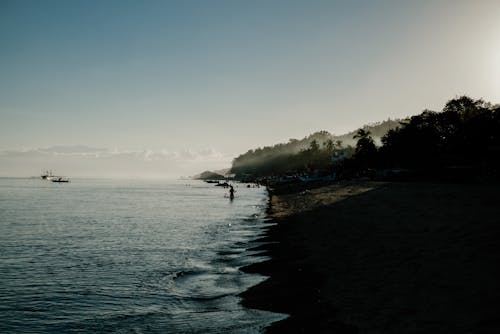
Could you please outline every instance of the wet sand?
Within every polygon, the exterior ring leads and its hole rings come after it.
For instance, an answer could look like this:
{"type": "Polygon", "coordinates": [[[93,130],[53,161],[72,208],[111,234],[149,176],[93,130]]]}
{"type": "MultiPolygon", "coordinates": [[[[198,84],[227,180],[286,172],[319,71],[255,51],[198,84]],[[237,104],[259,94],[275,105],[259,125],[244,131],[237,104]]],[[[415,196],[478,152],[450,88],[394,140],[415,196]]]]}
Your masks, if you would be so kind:
{"type": "Polygon", "coordinates": [[[271,242],[263,247],[271,256],[271,260],[246,267],[245,271],[262,273],[270,278],[242,294],[244,306],[290,314],[288,319],[276,323],[267,329],[270,333],[500,333],[500,319],[497,314],[500,307],[500,254],[498,245],[500,238],[500,206],[498,201],[500,186],[461,184],[401,183],[365,183],[340,184],[289,194],[272,195],[270,213],[277,224],[270,228],[266,241],[271,242]]]}

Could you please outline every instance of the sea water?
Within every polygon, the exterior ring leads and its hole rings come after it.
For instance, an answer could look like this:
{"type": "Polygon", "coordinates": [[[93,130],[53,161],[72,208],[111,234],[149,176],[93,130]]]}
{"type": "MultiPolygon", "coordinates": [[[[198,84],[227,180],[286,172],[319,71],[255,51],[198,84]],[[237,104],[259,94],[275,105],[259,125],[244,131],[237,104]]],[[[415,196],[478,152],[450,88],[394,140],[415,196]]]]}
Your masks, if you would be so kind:
{"type": "Polygon", "coordinates": [[[199,181],[92,180],[76,179],[65,185],[39,179],[16,179],[2,178],[0,182],[0,333],[219,333],[256,333],[283,316],[267,312],[248,309],[241,306],[237,294],[264,279],[260,276],[243,273],[238,268],[266,258],[247,249],[257,244],[250,242],[262,234],[267,224],[265,213],[267,195],[264,188],[248,188],[242,184],[236,187],[236,198],[232,201],[226,197],[227,190],[199,181]]]}

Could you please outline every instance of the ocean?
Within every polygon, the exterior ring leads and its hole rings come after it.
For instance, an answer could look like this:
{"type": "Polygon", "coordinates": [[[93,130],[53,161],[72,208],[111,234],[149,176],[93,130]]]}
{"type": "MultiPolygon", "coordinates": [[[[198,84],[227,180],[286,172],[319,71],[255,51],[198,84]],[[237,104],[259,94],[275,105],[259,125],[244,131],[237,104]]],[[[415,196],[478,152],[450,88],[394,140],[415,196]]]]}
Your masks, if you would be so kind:
{"type": "Polygon", "coordinates": [[[265,277],[244,273],[238,269],[245,265],[264,260],[264,256],[246,249],[259,244],[251,241],[263,234],[269,223],[266,218],[267,194],[265,188],[248,188],[243,183],[236,186],[236,198],[232,201],[227,197],[227,190],[199,181],[116,180],[74,179],[68,184],[59,184],[34,178],[28,179],[0,178],[0,333],[257,333],[272,322],[281,319],[283,315],[243,308],[237,294],[262,281],[265,277]]]}

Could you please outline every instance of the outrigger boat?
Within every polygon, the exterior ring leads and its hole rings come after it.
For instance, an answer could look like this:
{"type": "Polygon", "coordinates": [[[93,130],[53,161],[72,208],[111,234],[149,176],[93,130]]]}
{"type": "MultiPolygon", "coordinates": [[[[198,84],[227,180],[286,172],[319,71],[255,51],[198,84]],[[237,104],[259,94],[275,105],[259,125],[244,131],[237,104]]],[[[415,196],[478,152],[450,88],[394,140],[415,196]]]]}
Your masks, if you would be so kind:
{"type": "Polygon", "coordinates": [[[70,182],[68,178],[58,177],[52,177],[51,180],[52,182],[63,183],[68,183],[70,182]]]}
{"type": "Polygon", "coordinates": [[[70,182],[68,178],[60,176],[57,176],[53,174],[52,170],[47,170],[41,174],[41,178],[44,180],[60,183],[66,183],[70,182]]]}
{"type": "Polygon", "coordinates": [[[55,177],[52,172],[52,170],[47,170],[43,172],[42,171],[41,178],[44,180],[50,180],[55,177]]]}

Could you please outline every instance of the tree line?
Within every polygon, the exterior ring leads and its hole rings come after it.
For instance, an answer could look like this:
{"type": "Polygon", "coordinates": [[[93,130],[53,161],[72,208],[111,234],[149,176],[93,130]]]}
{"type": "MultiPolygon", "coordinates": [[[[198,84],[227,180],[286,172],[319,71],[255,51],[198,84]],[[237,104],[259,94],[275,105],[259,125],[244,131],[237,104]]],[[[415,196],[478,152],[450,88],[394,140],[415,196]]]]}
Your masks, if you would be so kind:
{"type": "Polygon", "coordinates": [[[231,171],[239,178],[251,178],[313,172],[326,174],[334,172],[349,175],[362,173],[371,170],[402,168],[430,174],[450,168],[497,175],[500,156],[500,106],[491,104],[480,99],[475,100],[467,96],[461,96],[447,102],[442,111],[438,112],[425,110],[420,114],[403,120],[382,122],[374,125],[377,132],[385,131],[379,142],[372,137],[373,127],[366,126],[351,134],[356,145],[345,145],[341,140],[325,131],[320,131],[301,140],[292,139],[287,143],[251,150],[234,159],[231,171]]]}

